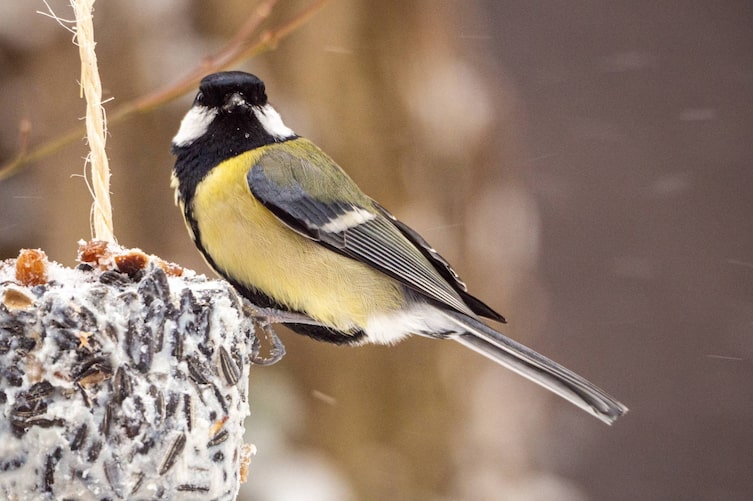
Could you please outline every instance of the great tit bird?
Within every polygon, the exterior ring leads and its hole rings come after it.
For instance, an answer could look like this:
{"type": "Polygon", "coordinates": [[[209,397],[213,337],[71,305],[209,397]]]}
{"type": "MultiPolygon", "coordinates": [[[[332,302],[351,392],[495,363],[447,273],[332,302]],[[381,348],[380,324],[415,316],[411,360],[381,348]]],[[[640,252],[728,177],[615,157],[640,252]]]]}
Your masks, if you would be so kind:
{"type": "Polygon", "coordinates": [[[176,159],[171,180],[191,237],[210,266],[256,306],[304,314],[314,322],[289,324],[293,331],[336,344],[357,345],[367,343],[392,344],[411,334],[455,341],[532,380],[609,424],[627,411],[626,407],[591,382],[484,324],[480,317],[505,323],[504,317],[471,294],[447,261],[418,234],[361,191],[351,178],[321,149],[286,126],[278,113],[268,102],[264,83],[254,75],[237,71],[215,73],[203,78],[193,103],[171,144],[176,159]]]}

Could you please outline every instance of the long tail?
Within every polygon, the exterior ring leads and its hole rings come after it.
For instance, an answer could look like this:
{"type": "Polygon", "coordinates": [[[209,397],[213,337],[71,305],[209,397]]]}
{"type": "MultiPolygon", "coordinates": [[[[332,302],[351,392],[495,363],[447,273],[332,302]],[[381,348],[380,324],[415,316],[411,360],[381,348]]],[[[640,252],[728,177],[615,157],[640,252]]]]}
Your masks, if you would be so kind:
{"type": "Polygon", "coordinates": [[[553,392],[601,420],[610,425],[618,418],[628,411],[627,407],[587,380],[544,356],[492,329],[480,321],[462,314],[451,311],[444,312],[466,332],[453,337],[456,341],[553,392]]]}

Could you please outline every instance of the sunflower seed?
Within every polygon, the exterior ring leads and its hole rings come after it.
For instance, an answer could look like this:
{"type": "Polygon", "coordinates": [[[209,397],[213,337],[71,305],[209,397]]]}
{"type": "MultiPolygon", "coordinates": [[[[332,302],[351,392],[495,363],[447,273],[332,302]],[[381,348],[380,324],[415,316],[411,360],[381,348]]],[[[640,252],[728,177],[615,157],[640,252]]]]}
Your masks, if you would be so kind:
{"type": "Polygon", "coordinates": [[[88,432],[88,427],[86,423],[85,423],[78,427],[70,443],[70,449],[73,451],[77,451],[83,444],[87,436],[88,432]]]}
{"type": "Polygon", "coordinates": [[[221,345],[219,352],[220,369],[228,385],[232,386],[236,384],[240,378],[241,374],[241,370],[225,348],[221,345]]]}
{"type": "Polygon", "coordinates": [[[186,435],[182,433],[177,436],[170,446],[163,460],[159,470],[159,475],[161,476],[166,474],[172,467],[175,463],[178,457],[182,452],[185,446],[186,440],[186,435]]]}

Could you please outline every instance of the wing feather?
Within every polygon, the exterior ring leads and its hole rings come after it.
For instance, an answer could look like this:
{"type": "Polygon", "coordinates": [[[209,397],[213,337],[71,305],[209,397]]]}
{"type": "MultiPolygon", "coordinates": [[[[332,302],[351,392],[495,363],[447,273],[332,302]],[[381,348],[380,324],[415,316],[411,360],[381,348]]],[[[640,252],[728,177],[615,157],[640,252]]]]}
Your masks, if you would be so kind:
{"type": "Polygon", "coordinates": [[[364,263],[384,273],[431,300],[444,304],[455,310],[470,315],[474,314],[455,289],[416,246],[378,207],[370,198],[360,192],[353,181],[328,157],[318,149],[313,153],[320,156],[316,159],[305,160],[299,156],[275,150],[273,155],[263,155],[247,174],[247,180],[251,193],[284,223],[297,232],[341,254],[364,263]],[[338,193],[356,194],[355,200],[343,200],[335,198],[338,193]],[[326,231],[325,228],[343,228],[339,231],[326,231]],[[322,162],[329,162],[325,167],[317,167],[322,162]],[[310,181],[318,175],[317,184],[310,181]],[[318,173],[311,173],[312,169],[320,169],[318,173]]]}

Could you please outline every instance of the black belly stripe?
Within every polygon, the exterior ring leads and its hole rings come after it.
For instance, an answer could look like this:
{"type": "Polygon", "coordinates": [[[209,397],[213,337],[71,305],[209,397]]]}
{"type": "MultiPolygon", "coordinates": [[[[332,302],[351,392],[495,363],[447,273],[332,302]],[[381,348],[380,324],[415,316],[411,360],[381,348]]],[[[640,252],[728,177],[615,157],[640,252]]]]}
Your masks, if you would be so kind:
{"type": "MultiPolygon", "coordinates": [[[[303,324],[283,324],[298,334],[305,335],[319,341],[323,341],[341,345],[347,345],[358,344],[364,341],[366,335],[364,331],[360,330],[346,332],[335,329],[322,326],[303,324]]],[[[305,312],[294,310],[283,305],[277,302],[265,294],[255,289],[247,287],[227,277],[225,278],[239,293],[253,304],[260,307],[276,309],[305,315],[305,312]]]]}

